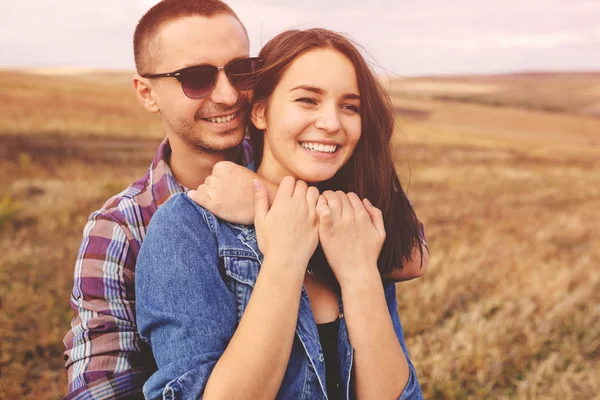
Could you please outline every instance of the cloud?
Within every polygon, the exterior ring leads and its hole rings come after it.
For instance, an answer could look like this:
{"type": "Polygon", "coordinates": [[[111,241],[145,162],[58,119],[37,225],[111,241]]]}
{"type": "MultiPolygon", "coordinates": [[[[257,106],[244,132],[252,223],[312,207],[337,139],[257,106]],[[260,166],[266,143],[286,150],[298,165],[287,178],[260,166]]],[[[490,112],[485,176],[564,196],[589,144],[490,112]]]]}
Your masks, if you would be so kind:
{"type": "Polygon", "coordinates": [[[590,43],[597,41],[598,34],[582,32],[552,32],[544,34],[517,34],[505,33],[489,34],[476,37],[445,38],[439,37],[435,38],[407,37],[400,38],[395,41],[398,45],[411,48],[420,47],[427,47],[449,49],[453,50],[474,51],[492,47],[496,47],[502,49],[549,49],[573,44],[590,43]]]}
{"type": "MultiPolygon", "coordinates": [[[[411,74],[466,70],[481,71],[530,68],[600,68],[600,27],[600,3],[596,0],[574,0],[568,3],[563,0],[505,0],[501,2],[489,3],[478,0],[413,0],[346,0],[342,2],[335,0],[227,0],[247,27],[250,35],[253,54],[257,54],[261,46],[279,32],[292,28],[322,27],[347,33],[365,48],[383,67],[398,73],[411,74]]],[[[133,68],[131,39],[137,20],[158,0],[106,0],[99,2],[72,0],[22,0],[0,3],[0,66],[55,65],[74,65],[101,68],[133,68]]]]}
{"type": "Polygon", "coordinates": [[[533,48],[542,49],[548,49],[572,44],[585,43],[594,40],[593,36],[582,33],[572,32],[557,32],[555,33],[533,35],[505,35],[496,37],[495,40],[496,44],[501,48],[506,49],[529,49],[533,48]]]}

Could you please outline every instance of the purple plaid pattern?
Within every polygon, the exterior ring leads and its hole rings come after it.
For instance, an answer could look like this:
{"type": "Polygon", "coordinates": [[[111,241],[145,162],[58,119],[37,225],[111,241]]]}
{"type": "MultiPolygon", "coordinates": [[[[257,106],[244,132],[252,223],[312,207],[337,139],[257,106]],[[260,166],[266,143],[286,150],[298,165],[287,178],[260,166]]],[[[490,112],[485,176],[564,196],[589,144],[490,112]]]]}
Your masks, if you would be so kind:
{"type": "MultiPolygon", "coordinates": [[[[145,175],[122,192],[107,201],[101,209],[92,213],[85,228],[75,266],[73,289],[70,304],[76,315],[72,320],[71,329],[63,340],[66,347],[64,357],[69,383],[67,399],[88,399],[143,398],[141,390],[144,383],[156,368],[151,351],[139,337],[135,321],[135,267],[137,256],[151,218],[158,208],[175,194],[188,190],[177,182],[168,165],[171,150],[167,138],[160,146],[155,157],[145,175]]],[[[248,166],[252,160],[251,146],[245,140],[242,146],[242,162],[248,166]]]]}

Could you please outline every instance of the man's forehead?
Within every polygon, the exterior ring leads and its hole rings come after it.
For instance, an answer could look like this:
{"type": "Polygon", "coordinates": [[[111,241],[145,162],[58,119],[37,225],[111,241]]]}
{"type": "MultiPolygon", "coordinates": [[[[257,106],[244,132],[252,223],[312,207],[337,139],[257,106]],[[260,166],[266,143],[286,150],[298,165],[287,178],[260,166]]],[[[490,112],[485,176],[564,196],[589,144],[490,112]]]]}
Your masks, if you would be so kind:
{"type": "Polygon", "coordinates": [[[249,56],[249,43],[245,32],[240,22],[232,16],[225,14],[221,14],[211,17],[204,17],[198,16],[181,18],[164,24],[157,34],[156,40],[161,54],[160,64],[164,67],[182,68],[188,66],[206,63],[221,66],[236,58],[249,56]]]}

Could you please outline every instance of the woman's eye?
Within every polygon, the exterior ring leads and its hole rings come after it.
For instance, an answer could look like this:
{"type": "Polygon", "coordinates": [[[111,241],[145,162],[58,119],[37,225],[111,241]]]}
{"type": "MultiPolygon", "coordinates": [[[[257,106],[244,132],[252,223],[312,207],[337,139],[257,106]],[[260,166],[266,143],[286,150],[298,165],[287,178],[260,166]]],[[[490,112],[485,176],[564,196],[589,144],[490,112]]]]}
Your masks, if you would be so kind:
{"type": "Polygon", "coordinates": [[[301,102],[309,104],[317,104],[317,101],[315,99],[309,98],[300,98],[295,101],[300,102],[301,102]]]}
{"type": "Polygon", "coordinates": [[[356,113],[359,113],[359,107],[355,105],[349,104],[345,105],[343,105],[342,108],[343,108],[356,113]]]}

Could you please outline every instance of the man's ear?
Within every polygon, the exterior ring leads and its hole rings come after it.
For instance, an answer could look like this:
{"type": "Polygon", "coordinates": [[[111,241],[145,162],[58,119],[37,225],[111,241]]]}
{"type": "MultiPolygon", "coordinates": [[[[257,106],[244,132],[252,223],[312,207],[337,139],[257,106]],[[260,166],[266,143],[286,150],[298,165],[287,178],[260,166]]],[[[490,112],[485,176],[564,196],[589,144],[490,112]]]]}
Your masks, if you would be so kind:
{"type": "Polygon", "coordinates": [[[154,89],[147,78],[144,78],[136,74],[133,78],[133,84],[138,100],[146,110],[152,113],[158,113],[160,110],[156,101],[154,89]]]}
{"type": "Polygon", "coordinates": [[[263,101],[256,101],[253,106],[251,113],[251,120],[257,129],[261,130],[265,130],[267,126],[266,121],[266,103],[263,101]]]}

